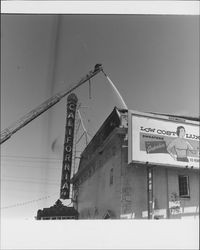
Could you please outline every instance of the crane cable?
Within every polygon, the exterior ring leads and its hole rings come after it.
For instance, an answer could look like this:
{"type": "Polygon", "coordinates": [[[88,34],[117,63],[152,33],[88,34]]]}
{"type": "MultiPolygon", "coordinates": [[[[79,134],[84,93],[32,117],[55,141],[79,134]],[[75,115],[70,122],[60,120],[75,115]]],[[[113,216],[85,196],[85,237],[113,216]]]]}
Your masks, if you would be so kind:
{"type": "Polygon", "coordinates": [[[92,99],[91,94],[91,80],[89,78],[89,99],[91,100],[92,99]]]}
{"type": "Polygon", "coordinates": [[[108,81],[111,85],[113,89],[114,89],[117,94],[117,95],[119,98],[123,106],[123,108],[128,110],[128,108],[125,102],[120,93],[114,84],[104,71],[102,68],[103,75],[104,74],[108,81]]]}

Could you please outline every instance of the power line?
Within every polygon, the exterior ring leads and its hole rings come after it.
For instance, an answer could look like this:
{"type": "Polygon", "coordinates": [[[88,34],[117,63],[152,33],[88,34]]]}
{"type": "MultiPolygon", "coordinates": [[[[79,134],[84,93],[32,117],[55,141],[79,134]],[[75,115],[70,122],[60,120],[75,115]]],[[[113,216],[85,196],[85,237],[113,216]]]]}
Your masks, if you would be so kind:
{"type": "MultiPolygon", "coordinates": [[[[23,164],[23,162],[26,162],[30,164],[45,164],[47,162],[43,162],[39,161],[38,162],[29,160],[11,159],[2,159],[1,162],[5,164],[9,164],[9,162],[17,162],[15,163],[19,164],[21,161],[22,163],[23,164]]],[[[33,165],[35,166],[25,165],[10,165],[10,166],[7,167],[20,167],[35,168],[45,169],[45,166],[44,165],[42,166],[37,166],[33,165]]],[[[63,167],[61,166],[62,160],[58,160],[60,161],[55,164],[61,164],[60,165],[60,167],[58,166],[53,167],[48,165],[48,170],[49,168],[54,169],[59,169],[63,167]]],[[[56,163],[54,162],[50,162],[47,164],[54,164],[56,163]]],[[[74,157],[73,155],[72,160],[74,157]]]]}
{"type": "Polygon", "coordinates": [[[23,206],[37,202],[42,201],[46,199],[48,199],[53,196],[56,195],[57,195],[57,193],[55,194],[50,195],[42,197],[41,197],[37,199],[32,200],[19,203],[8,206],[2,207],[0,208],[1,210],[11,208],[22,206],[23,206]]]}
{"type": "MultiPolygon", "coordinates": [[[[3,190],[2,188],[1,193],[2,197],[3,195],[7,197],[11,195],[13,195],[14,197],[15,194],[20,195],[23,193],[32,195],[34,194],[38,194],[40,192],[40,188],[42,187],[38,187],[32,186],[33,188],[30,187],[26,189],[23,189],[19,187],[14,186],[16,187],[13,190],[13,186],[9,186],[11,187],[6,187],[6,190],[3,190]]],[[[48,190],[55,190],[55,189],[53,186],[52,188],[48,188],[48,190]]]]}
{"type": "Polygon", "coordinates": [[[31,177],[30,179],[30,176],[25,177],[21,176],[20,177],[9,175],[5,175],[4,177],[3,175],[1,179],[0,177],[0,180],[5,180],[9,179],[14,180],[23,180],[30,181],[28,180],[33,181],[37,181],[41,182],[48,181],[54,181],[52,182],[56,181],[57,183],[58,179],[58,178],[49,179],[49,176],[46,177],[48,178],[43,178],[39,179],[36,177],[37,178],[33,178],[31,177]]]}
{"type": "Polygon", "coordinates": [[[53,160],[57,160],[55,161],[59,160],[58,161],[62,160],[58,158],[42,157],[31,156],[27,156],[13,155],[1,155],[1,157],[16,158],[31,159],[36,160],[34,159],[45,160],[49,160],[47,161],[53,160]]]}
{"type": "MultiPolygon", "coordinates": [[[[58,160],[59,161],[63,159],[58,158],[44,157],[31,156],[27,156],[15,155],[9,154],[11,155],[1,155],[1,157],[9,157],[16,158],[20,158],[31,159],[29,158],[33,159],[37,159],[52,160],[58,160]]],[[[83,151],[78,151],[81,152],[83,151]]]]}
{"type": "Polygon", "coordinates": [[[54,167],[48,166],[47,168],[42,166],[36,166],[22,165],[10,165],[5,167],[13,167],[11,168],[15,167],[19,168],[17,167],[21,168],[19,167],[30,168],[34,168],[46,170],[52,169],[56,170],[60,170],[62,168],[60,167],[54,167]]]}
{"type": "Polygon", "coordinates": [[[20,162],[29,162],[34,163],[49,164],[55,164],[59,163],[60,164],[62,160],[60,159],[54,160],[56,159],[52,160],[49,160],[45,159],[47,160],[36,158],[35,159],[29,158],[31,159],[26,158],[16,157],[17,158],[13,157],[1,157],[1,162],[9,161],[20,162]]]}
{"type": "MultiPolygon", "coordinates": [[[[37,202],[38,202],[48,199],[53,196],[58,195],[57,193],[50,195],[38,198],[39,199],[29,200],[31,201],[22,202],[7,206],[3,207],[0,207],[1,210],[6,209],[12,208],[16,207],[23,206],[37,202]]],[[[69,207],[72,203],[72,200],[71,202],[65,207],[69,207]]]]}
{"type": "MultiPolygon", "coordinates": [[[[48,158],[32,157],[25,157],[21,156],[7,155],[1,155],[1,160],[2,158],[6,158],[5,160],[9,159],[8,160],[24,161],[38,161],[36,160],[41,161],[47,162],[52,161],[58,161],[58,162],[62,161],[62,159],[56,158],[48,158]]],[[[80,153],[83,151],[77,150],[78,153],[80,153]]]]}
{"type": "Polygon", "coordinates": [[[57,183],[43,182],[36,181],[24,180],[13,180],[5,179],[1,179],[2,182],[17,182],[22,183],[37,184],[42,184],[53,185],[58,186],[61,185],[57,183]]]}

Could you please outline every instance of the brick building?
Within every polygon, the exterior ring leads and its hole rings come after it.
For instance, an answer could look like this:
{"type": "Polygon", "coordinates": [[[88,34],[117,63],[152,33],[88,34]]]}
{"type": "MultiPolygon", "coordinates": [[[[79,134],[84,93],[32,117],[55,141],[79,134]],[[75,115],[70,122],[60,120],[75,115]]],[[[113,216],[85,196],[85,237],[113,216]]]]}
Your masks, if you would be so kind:
{"type": "Polygon", "coordinates": [[[152,219],[179,218],[187,217],[198,218],[199,214],[199,133],[187,134],[187,136],[194,136],[190,140],[193,146],[193,153],[190,162],[176,161],[170,156],[169,145],[171,140],[178,136],[171,127],[179,125],[185,125],[187,129],[196,129],[199,124],[199,118],[179,117],[127,111],[127,110],[114,109],[85,149],[82,154],[80,159],[79,168],[72,180],[73,186],[73,195],[74,205],[79,213],[79,219],[152,219]],[[155,128],[144,131],[140,131],[137,137],[138,128],[145,130],[140,123],[146,124],[150,123],[155,124],[155,128]],[[155,129],[158,123],[160,127],[168,125],[169,129],[155,129]],[[136,122],[131,122],[131,114],[136,114],[136,122]],[[138,152],[134,151],[139,143],[138,152]],[[139,128],[134,127],[137,122],[139,128]],[[141,140],[136,145],[137,140],[141,140]],[[142,147],[146,147],[143,151],[142,147]]]}

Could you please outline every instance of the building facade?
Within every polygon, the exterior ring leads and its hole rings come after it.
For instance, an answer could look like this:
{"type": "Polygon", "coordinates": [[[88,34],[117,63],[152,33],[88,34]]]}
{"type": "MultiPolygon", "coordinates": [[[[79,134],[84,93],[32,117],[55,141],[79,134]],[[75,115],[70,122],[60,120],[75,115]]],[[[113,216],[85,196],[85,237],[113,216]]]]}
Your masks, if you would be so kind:
{"type": "MultiPolygon", "coordinates": [[[[158,147],[162,148],[164,144],[160,142],[162,138],[158,138],[155,145],[155,137],[150,146],[147,141],[146,145],[148,148],[148,157],[152,157],[150,150],[158,151],[156,157],[160,156],[159,161],[164,154],[164,163],[158,163],[154,164],[150,161],[146,161],[145,157],[140,160],[129,159],[131,154],[130,152],[130,129],[132,130],[127,110],[119,110],[115,108],[88,145],[82,153],[78,171],[72,180],[73,186],[73,195],[74,205],[79,213],[79,219],[167,219],[191,217],[192,218],[198,218],[199,214],[199,168],[176,162],[175,165],[171,164],[165,163],[165,156],[170,157],[170,152],[159,152],[158,147]]],[[[136,139],[133,134],[133,140],[135,144],[136,139]]],[[[195,139],[199,142],[199,137],[195,139]]],[[[194,122],[198,123],[198,119],[194,122]]]]}

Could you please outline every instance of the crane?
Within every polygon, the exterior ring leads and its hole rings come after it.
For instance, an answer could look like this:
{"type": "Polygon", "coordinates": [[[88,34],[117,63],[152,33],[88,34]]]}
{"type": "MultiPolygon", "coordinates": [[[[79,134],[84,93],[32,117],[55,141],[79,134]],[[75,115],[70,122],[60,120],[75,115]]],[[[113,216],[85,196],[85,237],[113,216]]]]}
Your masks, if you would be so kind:
{"type": "Polygon", "coordinates": [[[26,125],[33,120],[39,116],[57,103],[63,98],[84,83],[88,81],[101,71],[103,71],[102,65],[100,64],[96,64],[94,68],[94,70],[92,70],[84,77],[78,82],[69,87],[65,90],[58,93],[51,97],[34,109],[22,117],[9,127],[1,131],[0,142],[0,144],[4,143],[7,140],[15,133],[26,125]]]}

